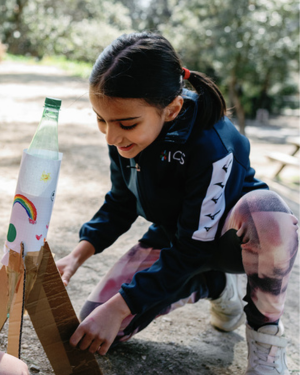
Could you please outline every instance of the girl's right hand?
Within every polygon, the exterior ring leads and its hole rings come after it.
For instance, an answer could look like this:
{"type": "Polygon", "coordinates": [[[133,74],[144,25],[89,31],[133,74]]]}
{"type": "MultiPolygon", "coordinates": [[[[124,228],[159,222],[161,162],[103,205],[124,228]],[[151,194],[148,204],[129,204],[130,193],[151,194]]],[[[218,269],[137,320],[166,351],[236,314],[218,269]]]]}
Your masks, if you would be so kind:
{"type": "Polygon", "coordinates": [[[75,273],[80,266],[90,257],[95,253],[95,249],[93,245],[87,241],[81,241],[70,254],[61,259],[56,262],[57,267],[61,276],[63,282],[65,286],[67,286],[71,278],[75,273]]]}

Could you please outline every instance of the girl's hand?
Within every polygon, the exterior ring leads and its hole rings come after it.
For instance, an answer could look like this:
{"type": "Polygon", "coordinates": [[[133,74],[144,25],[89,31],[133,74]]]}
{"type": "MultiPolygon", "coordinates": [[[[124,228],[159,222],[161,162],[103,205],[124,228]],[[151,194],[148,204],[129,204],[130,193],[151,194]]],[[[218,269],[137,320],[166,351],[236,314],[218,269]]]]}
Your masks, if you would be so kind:
{"type": "Polygon", "coordinates": [[[127,305],[121,295],[119,293],[108,301],[91,312],[91,314],[84,319],[70,339],[70,344],[76,348],[77,344],[80,349],[84,350],[88,348],[91,353],[97,352],[102,355],[105,355],[119,332],[122,321],[131,313],[127,305]]]}
{"type": "Polygon", "coordinates": [[[75,273],[80,266],[90,257],[95,253],[95,249],[92,244],[87,241],[81,241],[70,254],[63,258],[57,261],[56,264],[62,278],[64,285],[67,286],[71,278],[75,273]]]}

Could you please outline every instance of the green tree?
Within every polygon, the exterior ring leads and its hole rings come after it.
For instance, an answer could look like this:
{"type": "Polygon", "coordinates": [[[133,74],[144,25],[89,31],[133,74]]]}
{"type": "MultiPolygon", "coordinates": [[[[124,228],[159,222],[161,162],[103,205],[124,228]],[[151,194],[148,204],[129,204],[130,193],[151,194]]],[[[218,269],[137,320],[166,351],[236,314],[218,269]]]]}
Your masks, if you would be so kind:
{"type": "Polygon", "coordinates": [[[45,55],[61,54],[71,59],[76,59],[93,62],[101,50],[111,41],[123,32],[132,30],[132,24],[128,9],[118,1],[103,0],[100,2],[96,0],[67,0],[63,1],[57,0],[0,0],[0,37],[4,43],[8,44],[8,51],[17,54],[29,54],[41,58],[45,55]]]}
{"type": "Polygon", "coordinates": [[[241,133],[244,133],[245,123],[245,114],[249,115],[253,114],[255,108],[265,108],[273,111],[275,102],[271,98],[278,95],[290,85],[291,76],[298,71],[298,55],[299,41],[298,8],[296,3],[292,0],[241,0],[237,2],[233,0],[224,1],[220,0],[182,0],[178,1],[169,0],[169,9],[173,9],[168,23],[158,25],[159,31],[169,38],[183,57],[186,65],[191,69],[198,69],[214,77],[227,93],[229,101],[237,116],[241,133]]]}

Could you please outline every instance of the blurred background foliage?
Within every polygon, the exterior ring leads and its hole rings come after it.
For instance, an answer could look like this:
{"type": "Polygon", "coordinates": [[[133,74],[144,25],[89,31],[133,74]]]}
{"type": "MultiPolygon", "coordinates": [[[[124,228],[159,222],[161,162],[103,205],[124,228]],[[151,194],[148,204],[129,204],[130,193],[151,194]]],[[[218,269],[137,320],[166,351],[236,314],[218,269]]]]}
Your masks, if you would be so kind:
{"type": "Polygon", "coordinates": [[[212,77],[221,88],[226,97],[228,106],[233,108],[233,113],[238,119],[241,132],[244,132],[245,117],[254,118],[259,108],[266,109],[270,113],[276,115],[287,109],[299,109],[299,3],[295,0],[120,0],[0,0],[0,39],[7,47],[7,52],[14,55],[32,56],[39,60],[59,55],[61,61],[74,60],[92,64],[104,47],[121,34],[136,31],[150,30],[161,33],[167,37],[181,56],[183,64],[191,70],[201,71],[212,77]]]}

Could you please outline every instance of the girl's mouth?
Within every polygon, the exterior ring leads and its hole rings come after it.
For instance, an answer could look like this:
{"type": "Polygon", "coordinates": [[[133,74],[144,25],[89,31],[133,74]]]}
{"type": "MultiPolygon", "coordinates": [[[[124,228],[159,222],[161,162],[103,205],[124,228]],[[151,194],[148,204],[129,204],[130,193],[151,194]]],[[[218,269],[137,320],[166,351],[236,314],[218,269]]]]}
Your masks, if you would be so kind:
{"type": "Polygon", "coordinates": [[[132,144],[131,144],[127,146],[122,147],[118,146],[117,147],[119,150],[124,151],[130,151],[134,146],[133,142],[132,144]]]}

